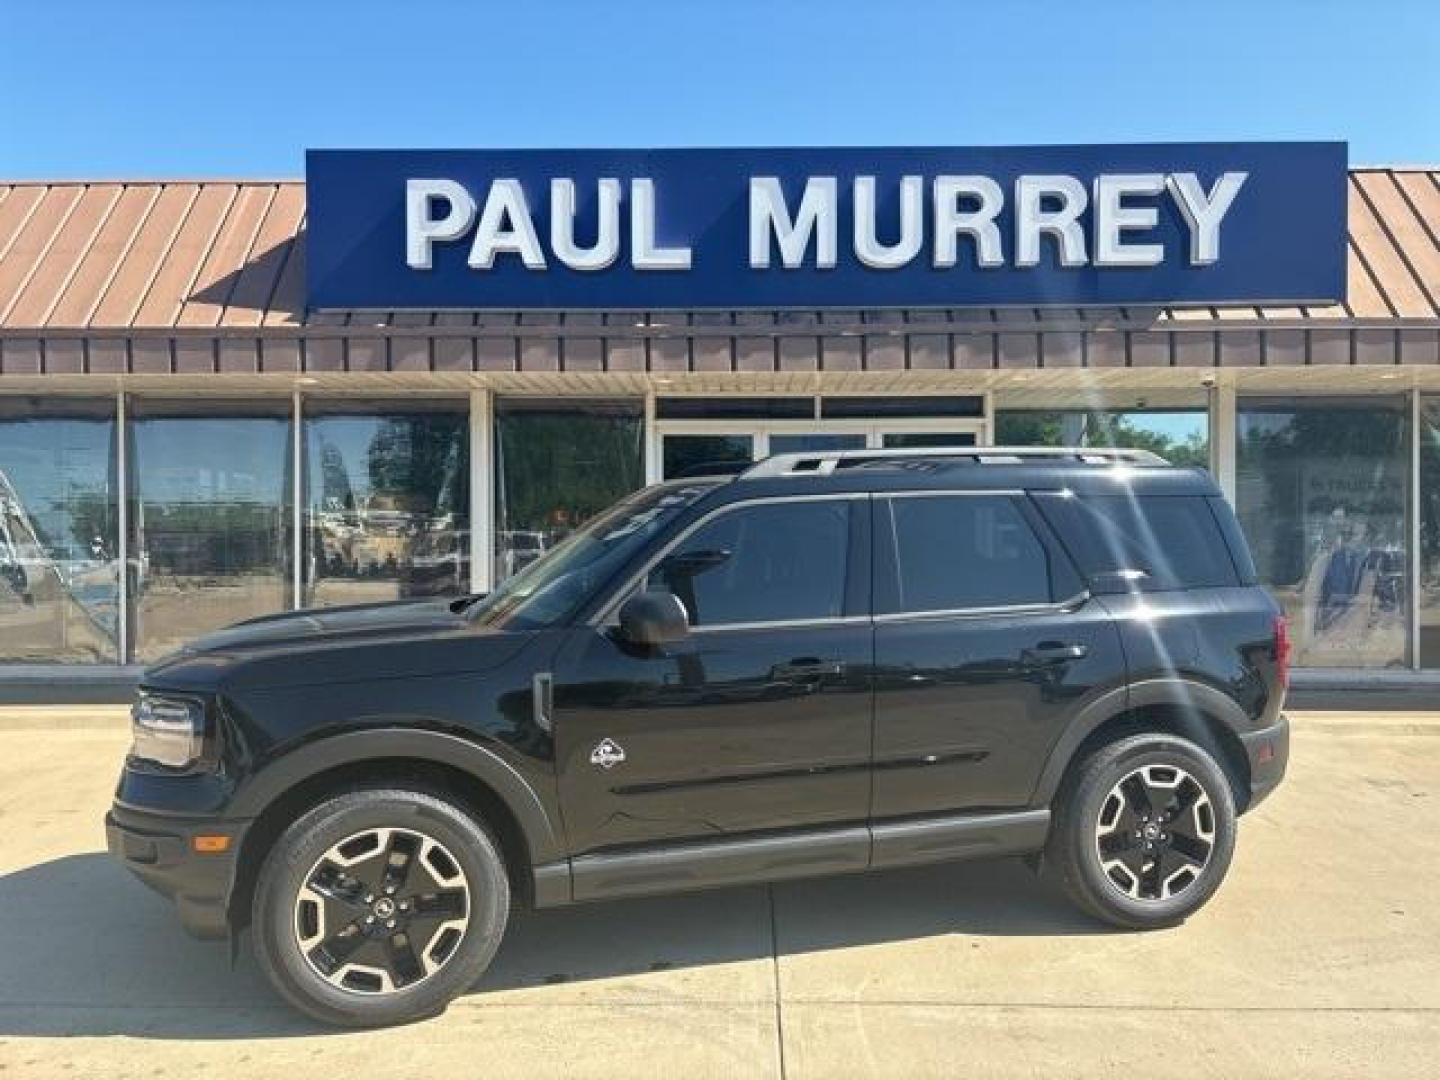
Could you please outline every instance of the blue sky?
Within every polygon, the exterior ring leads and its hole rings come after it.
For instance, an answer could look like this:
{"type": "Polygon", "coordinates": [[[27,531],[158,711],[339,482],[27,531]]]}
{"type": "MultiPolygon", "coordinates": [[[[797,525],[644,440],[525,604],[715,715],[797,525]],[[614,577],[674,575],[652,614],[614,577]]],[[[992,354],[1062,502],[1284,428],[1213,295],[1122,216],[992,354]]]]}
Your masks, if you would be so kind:
{"type": "Polygon", "coordinates": [[[887,144],[992,144],[1223,139],[1344,138],[1359,163],[1440,163],[1440,4],[1428,2],[1288,0],[1188,4],[1085,1],[1042,3],[781,2],[627,2],[391,3],[349,2],[4,0],[0,23],[0,177],[300,176],[306,146],[505,147],[887,144]]]}

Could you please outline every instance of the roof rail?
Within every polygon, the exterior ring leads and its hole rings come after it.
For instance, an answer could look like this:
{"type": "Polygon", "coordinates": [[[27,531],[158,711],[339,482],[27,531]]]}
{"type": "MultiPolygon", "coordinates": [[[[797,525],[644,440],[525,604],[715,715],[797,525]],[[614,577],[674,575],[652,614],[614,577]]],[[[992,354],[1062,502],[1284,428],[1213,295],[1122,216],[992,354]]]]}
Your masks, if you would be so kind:
{"type": "Polygon", "coordinates": [[[1168,460],[1150,451],[1141,449],[1089,447],[1035,447],[977,446],[905,449],[876,449],[775,454],[758,462],[737,476],[741,481],[786,476],[829,475],[839,468],[878,462],[919,462],[936,459],[964,461],[980,465],[1006,465],[1037,463],[1061,463],[1093,465],[1169,466],[1168,460]]]}

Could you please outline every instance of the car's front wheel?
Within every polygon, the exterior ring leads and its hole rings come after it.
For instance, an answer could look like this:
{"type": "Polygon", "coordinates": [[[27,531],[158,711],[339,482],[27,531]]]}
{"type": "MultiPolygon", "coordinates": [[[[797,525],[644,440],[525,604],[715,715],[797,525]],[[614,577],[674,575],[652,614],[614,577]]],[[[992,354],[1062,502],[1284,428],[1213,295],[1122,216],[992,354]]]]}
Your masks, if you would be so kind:
{"type": "Polygon", "coordinates": [[[1078,906],[1100,919],[1125,928],[1144,929],[1176,925],[1211,899],[1228,871],[1236,836],[1236,810],[1230,782],[1214,757],[1199,744],[1170,734],[1137,734],[1100,747],[1079,763],[1060,791],[1044,860],[1046,870],[1078,906]]]}
{"type": "Polygon", "coordinates": [[[332,1025],[363,1027],[399,1023],[438,1014],[486,969],[500,943],[509,910],[509,883],[498,846],[484,825],[450,801],[421,791],[390,789],[349,792],[330,798],[300,817],[277,839],[261,870],[254,899],[252,927],[258,964],[282,996],[309,1016],[332,1025]]]}

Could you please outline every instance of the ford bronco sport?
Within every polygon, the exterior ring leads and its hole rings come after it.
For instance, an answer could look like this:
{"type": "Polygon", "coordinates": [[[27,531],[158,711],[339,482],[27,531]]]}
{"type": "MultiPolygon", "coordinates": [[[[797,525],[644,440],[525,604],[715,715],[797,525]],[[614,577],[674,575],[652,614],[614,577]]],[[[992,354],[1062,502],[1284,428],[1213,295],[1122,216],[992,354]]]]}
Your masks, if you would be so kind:
{"type": "Polygon", "coordinates": [[[304,611],[253,620],[208,636],[147,670],[133,714],[134,739],[107,823],[111,852],[146,882],[172,898],[191,933],[232,940],[248,925],[260,965],[282,996],[315,1018],[347,1026],[386,1024],[437,1013],[475,981],[497,951],[512,904],[546,907],[588,900],[994,855],[1024,855],[1093,917],[1135,929],[1175,925],[1211,899],[1230,865],[1238,817],[1279,783],[1288,760],[1286,623],[1257,578],[1234,516],[1209,477],[1142,452],[981,448],[778,455],[736,476],[664,482],[628,497],[487,596],[304,611]]]}

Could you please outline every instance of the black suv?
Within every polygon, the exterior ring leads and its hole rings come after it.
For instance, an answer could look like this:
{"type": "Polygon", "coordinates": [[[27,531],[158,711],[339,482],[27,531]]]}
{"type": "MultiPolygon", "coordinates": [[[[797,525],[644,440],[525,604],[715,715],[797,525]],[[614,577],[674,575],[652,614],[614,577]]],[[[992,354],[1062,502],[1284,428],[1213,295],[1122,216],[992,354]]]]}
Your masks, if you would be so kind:
{"type": "Polygon", "coordinates": [[[1204,905],[1232,860],[1237,818],[1281,781],[1289,752],[1282,711],[1289,648],[1284,618],[1261,587],[1233,514],[1208,476],[1135,451],[983,449],[779,455],[736,475],[669,482],[634,493],[487,596],[314,610],[262,618],[211,635],[147,670],[133,715],[134,739],[107,823],[111,851],[145,881],[174,898],[185,926],[199,936],[232,938],[249,925],[260,964],[281,994],[311,1016],[340,1025],[378,1025],[436,1013],[474,982],[496,952],[512,904],[549,905],[990,855],[1023,854],[1093,916],[1129,928],[1171,926],[1204,905]]]}

